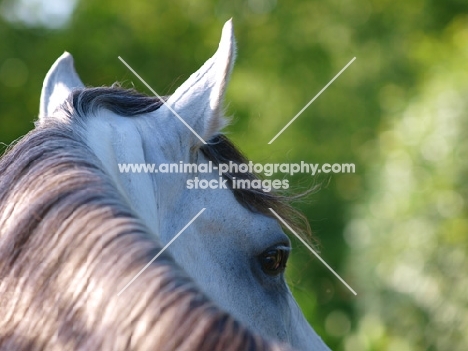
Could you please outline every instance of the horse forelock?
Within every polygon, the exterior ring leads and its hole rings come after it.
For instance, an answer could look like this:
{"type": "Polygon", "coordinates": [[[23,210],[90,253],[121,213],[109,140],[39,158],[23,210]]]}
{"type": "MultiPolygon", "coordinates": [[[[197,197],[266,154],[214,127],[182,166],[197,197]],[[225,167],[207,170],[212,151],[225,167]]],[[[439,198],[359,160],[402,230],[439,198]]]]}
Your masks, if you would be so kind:
{"type": "MultiPolygon", "coordinates": [[[[211,303],[167,255],[162,255],[118,297],[119,290],[142,269],[161,248],[149,235],[146,228],[124,202],[72,124],[50,122],[29,133],[4,155],[0,162],[0,312],[0,350],[76,350],[101,349],[124,350],[272,350],[277,348],[252,334],[211,303]]],[[[137,109],[137,105],[128,100],[120,106],[137,109]]]]}
{"type": "MultiPolygon", "coordinates": [[[[110,87],[103,87],[79,89],[73,92],[63,107],[69,117],[81,121],[91,114],[95,114],[101,108],[107,109],[119,115],[130,117],[152,112],[160,108],[170,96],[164,96],[162,101],[157,97],[148,96],[131,89],[124,89],[117,83],[110,87]]],[[[276,220],[270,208],[280,215],[302,238],[313,245],[319,245],[311,233],[311,229],[305,216],[293,207],[290,203],[319,190],[319,184],[302,193],[293,195],[272,190],[267,192],[262,189],[246,189],[242,188],[232,189],[232,179],[260,179],[260,175],[253,173],[238,173],[226,173],[222,176],[228,180],[228,184],[240,204],[252,211],[261,213],[276,220]]],[[[216,165],[232,162],[237,164],[248,163],[247,159],[238,148],[224,134],[217,134],[204,145],[199,148],[206,157],[216,165]]]]}

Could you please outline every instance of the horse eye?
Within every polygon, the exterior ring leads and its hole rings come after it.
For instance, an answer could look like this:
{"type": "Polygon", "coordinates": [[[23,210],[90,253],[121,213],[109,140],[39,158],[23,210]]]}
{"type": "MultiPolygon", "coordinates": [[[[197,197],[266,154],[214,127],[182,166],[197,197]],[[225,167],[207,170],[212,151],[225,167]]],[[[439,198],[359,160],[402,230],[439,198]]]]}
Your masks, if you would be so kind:
{"type": "Polygon", "coordinates": [[[289,255],[289,250],[281,247],[276,247],[278,248],[269,249],[259,256],[262,269],[266,274],[273,275],[277,275],[284,272],[289,255]]]}

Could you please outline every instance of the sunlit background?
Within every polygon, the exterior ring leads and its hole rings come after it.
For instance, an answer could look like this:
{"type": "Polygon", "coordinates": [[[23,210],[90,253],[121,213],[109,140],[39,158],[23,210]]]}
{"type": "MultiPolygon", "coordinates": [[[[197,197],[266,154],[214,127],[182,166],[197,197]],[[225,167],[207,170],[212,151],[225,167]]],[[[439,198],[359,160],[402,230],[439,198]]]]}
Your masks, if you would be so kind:
{"type": "Polygon", "coordinates": [[[0,141],[7,145],[31,129],[37,115],[42,81],[51,64],[66,50],[74,55],[77,69],[86,85],[109,85],[116,81],[150,93],[116,58],[121,56],[138,71],[159,94],[170,94],[215,51],[223,22],[233,16],[238,46],[238,58],[227,96],[227,112],[234,120],[227,133],[254,162],[356,163],[356,173],[329,177],[294,176],[287,178],[298,192],[320,182],[323,186],[318,193],[297,204],[306,214],[321,245],[321,255],[359,293],[356,297],[298,242],[293,241],[294,249],[288,272],[289,283],[308,320],[333,350],[464,351],[468,349],[468,184],[468,2],[464,0],[429,1],[385,0],[328,1],[226,0],[125,1],[121,0],[0,0],[0,141]],[[267,142],[355,55],[357,60],[270,146],[267,142]]]}

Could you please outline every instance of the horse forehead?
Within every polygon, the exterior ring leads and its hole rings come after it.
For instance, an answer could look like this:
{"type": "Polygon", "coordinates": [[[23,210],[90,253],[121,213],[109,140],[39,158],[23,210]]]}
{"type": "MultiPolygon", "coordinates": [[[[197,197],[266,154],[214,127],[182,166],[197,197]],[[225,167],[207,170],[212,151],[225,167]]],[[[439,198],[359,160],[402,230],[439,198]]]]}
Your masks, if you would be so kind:
{"type": "Polygon", "coordinates": [[[199,232],[203,233],[204,237],[222,242],[231,241],[242,247],[258,251],[264,251],[267,247],[281,243],[286,244],[290,241],[276,220],[263,214],[251,211],[240,204],[234,196],[231,190],[223,190],[216,189],[212,190],[204,190],[202,194],[192,196],[193,201],[199,201],[200,197],[204,197],[203,206],[206,207],[206,215],[200,217],[197,226],[199,232]],[[204,233],[212,233],[212,238],[204,233]]]}
{"type": "MultiPolygon", "coordinates": [[[[209,189],[187,189],[188,195],[185,199],[190,199],[190,202],[203,204],[207,211],[204,222],[202,219],[203,227],[214,233],[224,233],[228,232],[237,235],[231,236],[224,236],[228,238],[239,238],[244,239],[249,238],[250,243],[258,242],[256,246],[263,246],[271,241],[272,245],[282,242],[287,244],[290,240],[283,231],[276,219],[267,216],[261,213],[250,210],[241,204],[235,197],[232,190],[228,189],[209,189]]],[[[209,173],[199,174],[199,177],[208,180],[215,179],[222,182],[223,178],[215,171],[209,173]]],[[[196,163],[201,164],[208,164],[210,160],[201,152],[196,163]]]]}

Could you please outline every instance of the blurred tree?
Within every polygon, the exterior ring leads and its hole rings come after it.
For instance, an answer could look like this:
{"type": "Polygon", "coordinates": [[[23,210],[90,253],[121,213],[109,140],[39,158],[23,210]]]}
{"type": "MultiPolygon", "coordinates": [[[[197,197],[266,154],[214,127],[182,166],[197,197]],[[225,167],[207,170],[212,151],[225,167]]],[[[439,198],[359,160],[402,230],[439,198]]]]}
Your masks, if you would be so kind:
{"type": "Polygon", "coordinates": [[[356,333],[346,338],[346,350],[422,350],[466,350],[468,343],[468,212],[467,202],[468,188],[466,183],[468,147],[467,137],[468,117],[468,16],[456,16],[437,37],[424,34],[412,46],[408,54],[426,73],[415,88],[415,93],[410,100],[399,85],[387,84],[381,91],[381,101],[386,122],[374,149],[380,161],[367,176],[371,189],[364,203],[354,207],[354,213],[346,228],[346,238],[353,252],[349,264],[362,293],[362,298],[359,302],[360,316],[356,333]]]}

